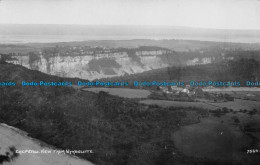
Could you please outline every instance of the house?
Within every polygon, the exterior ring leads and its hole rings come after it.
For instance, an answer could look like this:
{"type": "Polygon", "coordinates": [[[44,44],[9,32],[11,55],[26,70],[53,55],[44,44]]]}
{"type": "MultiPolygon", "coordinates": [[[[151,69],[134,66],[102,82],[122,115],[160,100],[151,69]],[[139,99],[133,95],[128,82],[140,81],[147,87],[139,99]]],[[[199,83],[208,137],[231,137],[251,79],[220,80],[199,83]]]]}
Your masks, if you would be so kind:
{"type": "Polygon", "coordinates": [[[190,93],[189,89],[185,88],[181,91],[181,92],[189,94],[190,93]]]}

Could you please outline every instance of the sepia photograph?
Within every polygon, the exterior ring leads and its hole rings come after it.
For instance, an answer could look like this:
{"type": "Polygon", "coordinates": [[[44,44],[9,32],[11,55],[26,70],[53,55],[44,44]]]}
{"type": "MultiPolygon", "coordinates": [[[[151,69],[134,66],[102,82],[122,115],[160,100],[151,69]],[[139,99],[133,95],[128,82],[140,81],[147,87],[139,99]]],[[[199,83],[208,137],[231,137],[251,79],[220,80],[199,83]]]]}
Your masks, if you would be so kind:
{"type": "Polygon", "coordinates": [[[259,165],[260,159],[260,0],[0,0],[0,165],[259,165]]]}

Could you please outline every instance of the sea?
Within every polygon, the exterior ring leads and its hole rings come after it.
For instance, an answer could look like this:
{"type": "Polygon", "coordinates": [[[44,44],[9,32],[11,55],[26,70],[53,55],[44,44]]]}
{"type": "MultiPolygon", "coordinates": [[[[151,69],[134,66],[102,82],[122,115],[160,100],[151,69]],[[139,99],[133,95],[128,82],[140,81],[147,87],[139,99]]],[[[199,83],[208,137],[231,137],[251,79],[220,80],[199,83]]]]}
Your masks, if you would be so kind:
{"type": "Polygon", "coordinates": [[[182,27],[171,27],[129,26],[97,26],[53,25],[0,25],[0,44],[8,44],[31,43],[44,43],[67,42],[79,41],[100,40],[121,40],[144,39],[148,39],[159,40],[166,39],[189,40],[206,41],[223,42],[246,43],[260,43],[260,30],[229,30],[207,29],[194,28],[182,27]]]}

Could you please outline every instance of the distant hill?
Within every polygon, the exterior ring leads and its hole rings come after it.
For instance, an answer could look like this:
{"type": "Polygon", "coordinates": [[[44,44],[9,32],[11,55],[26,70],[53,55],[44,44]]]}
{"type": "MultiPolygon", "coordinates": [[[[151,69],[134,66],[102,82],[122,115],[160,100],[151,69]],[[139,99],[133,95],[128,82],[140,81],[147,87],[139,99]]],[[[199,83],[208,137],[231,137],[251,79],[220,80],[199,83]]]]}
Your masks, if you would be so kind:
{"type": "Polygon", "coordinates": [[[181,51],[190,51],[204,49],[233,49],[254,50],[259,50],[260,48],[260,42],[258,43],[235,43],[231,42],[203,41],[198,40],[178,39],[163,39],[159,40],[149,39],[133,39],[131,40],[93,40],[89,41],[67,42],[52,43],[38,44],[25,44],[25,46],[32,46],[36,47],[51,46],[55,45],[64,46],[75,46],[82,45],[107,47],[116,48],[137,48],[141,46],[154,46],[171,49],[171,50],[183,52],[181,51]]]}

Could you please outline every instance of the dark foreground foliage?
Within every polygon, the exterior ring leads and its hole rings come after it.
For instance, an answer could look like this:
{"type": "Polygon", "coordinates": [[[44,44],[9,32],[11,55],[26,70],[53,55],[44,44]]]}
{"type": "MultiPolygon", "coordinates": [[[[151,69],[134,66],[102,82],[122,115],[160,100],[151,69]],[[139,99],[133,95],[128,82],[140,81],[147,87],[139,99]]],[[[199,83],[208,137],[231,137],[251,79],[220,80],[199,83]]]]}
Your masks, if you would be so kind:
{"type": "Polygon", "coordinates": [[[14,146],[10,146],[7,151],[6,151],[4,155],[1,155],[0,153],[0,165],[1,165],[6,162],[10,162],[14,161],[18,156],[19,158],[19,154],[17,153],[16,152],[16,148],[14,146]]]}

